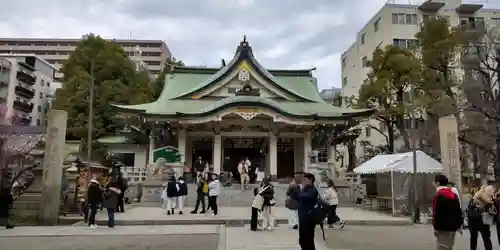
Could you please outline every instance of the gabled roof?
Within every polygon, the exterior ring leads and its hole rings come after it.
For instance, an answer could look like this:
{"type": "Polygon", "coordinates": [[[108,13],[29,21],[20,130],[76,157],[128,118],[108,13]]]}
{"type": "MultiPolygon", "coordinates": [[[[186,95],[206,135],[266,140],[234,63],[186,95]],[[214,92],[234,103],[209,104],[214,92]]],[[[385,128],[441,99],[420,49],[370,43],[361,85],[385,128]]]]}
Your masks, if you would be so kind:
{"type": "Polygon", "coordinates": [[[350,117],[370,115],[374,110],[358,110],[335,107],[324,101],[320,96],[316,84],[316,80],[312,75],[312,69],[300,70],[268,70],[261,66],[255,58],[248,43],[245,38],[237,48],[234,58],[226,65],[221,68],[175,67],[170,75],[166,76],[164,87],[159,97],[155,102],[136,105],[112,105],[121,111],[131,113],[139,113],[143,115],[171,117],[176,118],[194,116],[202,116],[211,114],[225,108],[241,106],[251,106],[268,108],[285,116],[308,119],[344,119],[350,117]],[[243,64],[247,64],[252,70],[273,87],[293,98],[293,100],[276,100],[258,96],[230,96],[222,99],[212,98],[199,98],[198,94],[205,89],[212,86],[228,75],[236,71],[243,64]]]}
{"type": "MultiPolygon", "coordinates": [[[[190,89],[187,89],[181,92],[181,91],[175,96],[171,96],[171,99],[182,98],[190,98],[191,95],[210,86],[229,74],[242,62],[248,62],[252,68],[254,68],[260,76],[280,90],[293,96],[301,100],[316,102],[322,100],[317,93],[318,92],[314,84],[311,70],[302,70],[290,71],[290,73],[284,70],[274,70],[274,73],[283,77],[287,76],[294,77],[302,77],[311,78],[309,83],[315,87],[313,94],[309,91],[305,93],[301,93],[301,88],[294,88],[285,82],[283,82],[260,64],[253,55],[252,49],[245,37],[244,39],[237,48],[236,52],[232,60],[226,65],[214,73],[211,69],[204,70],[213,73],[210,77],[198,83],[190,89]]],[[[174,69],[173,74],[179,73],[183,71],[186,72],[191,70],[184,68],[174,69]]],[[[301,83],[305,85],[306,83],[301,83]]]]}

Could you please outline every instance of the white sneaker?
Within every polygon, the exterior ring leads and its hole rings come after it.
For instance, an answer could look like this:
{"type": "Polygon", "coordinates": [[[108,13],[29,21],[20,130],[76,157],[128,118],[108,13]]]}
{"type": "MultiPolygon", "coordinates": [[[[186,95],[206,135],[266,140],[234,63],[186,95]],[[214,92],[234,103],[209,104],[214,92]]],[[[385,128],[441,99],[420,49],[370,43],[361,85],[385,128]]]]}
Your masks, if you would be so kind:
{"type": "Polygon", "coordinates": [[[93,224],[94,225],[90,225],[90,228],[94,229],[98,228],[98,226],[93,224]]]}

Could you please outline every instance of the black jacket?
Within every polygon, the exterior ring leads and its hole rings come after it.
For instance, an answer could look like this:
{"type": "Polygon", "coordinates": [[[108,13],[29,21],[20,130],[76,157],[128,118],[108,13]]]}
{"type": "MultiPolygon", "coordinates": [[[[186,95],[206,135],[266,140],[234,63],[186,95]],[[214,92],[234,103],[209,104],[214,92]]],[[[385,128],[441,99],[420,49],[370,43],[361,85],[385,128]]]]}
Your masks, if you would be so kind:
{"type": "Polygon", "coordinates": [[[186,182],[182,181],[181,182],[177,182],[178,186],[179,186],[178,195],[179,196],[187,196],[188,194],[188,188],[186,182]]]}
{"type": "Polygon", "coordinates": [[[205,195],[205,193],[203,191],[203,187],[205,184],[206,183],[202,180],[198,181],[198,182],[196,191],[198,195],[205,195]]]}
{"type": "Polygon", "coordinates": [[[460,205],[459,198],[450,188],[446,187],[440,187],[437,191],[434,197],[433,202],[433,226],[436,231],[444,231],[453,232],[458,230],[462,226],[463,220],[463,214],[460,205]]]}
{"type": "Polygon", "coordinates": [[[169,181],[167,184],[166,190],[167,196],[167,197],[171,198],[180,196],[179,195],[179,190],[177,188],[177,182],[175,181],[169,181]]]}
{"type": "Polygon", "coordinates": [[[103,198],[101,190],[98,184],[92,183],[91,183],[88,188],[87,193],[87,199],[89,204],[99,204],[102,202],[103,198]]]}
{"type": "Polygon", "coordinates": [[[297,185],[291,186],[293,185],[289,185],[289,188],[288,188],[286,193],[287,199],[285,203],[285,207],[292,210],[297,210],[299,205],[299,203],[297,199],[297,195],[300,191],[300,189],[297,185]]]}
{"type": "MultiPolygon", "coordinates": [[[[272,185],[270,184],[269,184],[267,189],[262,192],[261,194],[264,199],[264,205],[267,206],[272,206],[275,204],[271,204],[270,201],[274,199],[274,189],[272,185]]],[[[265,188],[264,186],[263,188],[265,188]]]]}

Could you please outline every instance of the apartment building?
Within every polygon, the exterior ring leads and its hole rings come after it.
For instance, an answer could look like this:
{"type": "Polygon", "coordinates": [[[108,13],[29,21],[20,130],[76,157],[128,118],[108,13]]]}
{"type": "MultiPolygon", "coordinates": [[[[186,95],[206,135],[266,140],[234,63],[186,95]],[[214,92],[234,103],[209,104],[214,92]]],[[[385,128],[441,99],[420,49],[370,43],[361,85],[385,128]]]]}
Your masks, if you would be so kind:
{"type": "MultiPolygon", "coordinates": [[[[53,39],[45,38],[0,38],[0,54],[6,54],[10,53],[17,54],[34,54],[45,60],[58,69],[68,60],[70,54],[75,48],[80,39],[61,39],[57,38],[53,39]]],[[[122,46],[128,56],[134,59],[145,63],[146,67],[154,76],[160,73],[167,58],[171,58],[171,54],[165,42],[160,40],[154,40],[112,39],[122,46]],[[138,56],[136,52],[138,49],[142,52],[138,56]]],[[[56,76],[57,81],[64,76],[60,72],[56,76]]]]}
{"type": "Polygon", "coordinates": [[[53,83],[57,69],[49,63],[41,58],[33,54],[0,54],[0,102],[6,106],[10,116],[16,123],[24,125],[36,125],[40,126],[45,124],[46,114],[49,108],[49,104],[51,89],[51,83],[53,83]]]}
{"type": "MultiPolygon", "coordinates": [[[[429,18],[442,17],[449,21],[451,26],[459,25],[465,28],[483,31],[493,26],[500,26],[500,9],[491,9],[485,8],[481,0],[464,1],[460,0],[428,0],[419,5],[397,4],[387,3],[379,10],[357,34],[355,42],[341,55],[342,79],[342,95],[348,97],[357,95],[361,86],[366,79],[370,69],[367,64],[376,48],[381,48],[391,44],[403,47],[410,48],[417,45],[415,34],[423,27],[423,21],[429,18]]],[[[369,121],[363,129],[361,135],[358,140],[368,141],[373,145],[385,144],[385,137],[369,127],[375,127],[381,130],[386,131],[384,126],[375,121],[369,121]]],[[[358,156],[363,155],[363,150],[358,144],[357,151],[358,156]]],[[[396,148],[403,146],[402,142],[397,142],[396,148]]]]}

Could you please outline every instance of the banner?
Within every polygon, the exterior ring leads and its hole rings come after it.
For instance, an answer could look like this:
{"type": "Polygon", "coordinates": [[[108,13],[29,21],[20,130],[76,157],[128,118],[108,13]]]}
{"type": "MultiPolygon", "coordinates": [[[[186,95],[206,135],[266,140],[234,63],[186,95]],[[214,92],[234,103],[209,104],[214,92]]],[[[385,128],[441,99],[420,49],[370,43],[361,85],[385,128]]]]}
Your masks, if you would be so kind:
{"type": "Polygon", "coordinates": [[[462,187],[461,170],[461,164],[459,152],[460,152],[459,147],[457,122],[456,118],[452,115],[439,118],[440,149],[441,147],[441,159],[443,167],[443,173],[448,177],[449,181],[453,181],[460,192],[462,187]]]}

